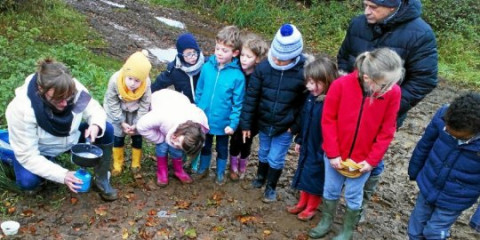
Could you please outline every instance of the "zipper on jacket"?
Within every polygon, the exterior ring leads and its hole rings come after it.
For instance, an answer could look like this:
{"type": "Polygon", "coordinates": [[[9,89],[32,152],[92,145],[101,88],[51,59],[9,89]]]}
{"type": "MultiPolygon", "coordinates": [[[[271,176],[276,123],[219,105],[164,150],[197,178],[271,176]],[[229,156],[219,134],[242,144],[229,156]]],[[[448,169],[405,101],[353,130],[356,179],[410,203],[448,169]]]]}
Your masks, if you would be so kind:
{"type": "Polygon", "coordinates": [[[210,101],[209,105],[209,109],[208,107],[210,113],[212,112],[211,107],[212,109],[212,103],[214,98],[217,85],[218,81],[218,80],[220,73],[221,70],[219,69],[217,73],[217,75],[215,81],[214,87],[210,101]]]}
{"type": "Polygon", "coordinates": [[[365,103],[366,95],[367,94],[363,93],[361,106],[359,114],[357,121],[355,132],[353,140],[348,156],[348,158],[351,158],[351,155],[353,151],[353,149],[355,145],[358,133],[360,123],[363,111],[364,103],[365,103]]]}
{"type": "Polygon", "coordinates": [[[195,102],[195,93],[193,81],[193,77],[194,76],[187,74],[190,80],[190,84],[192,93],[193,102],[195,102]]]}
{"type": "MultiPolygon", "coordinates": [[[[277,89],[276,96],[273,108],[271,114],[271,118],[273,121],[274,114],[276,107],[277,103],[280,90],[280,85],[283,79],[283,76],[284,72],[282,69],[280,78],[279,80],[277,89]]],[[[269,133],[268,135],[270,136],[272,135],[273,127],[274,126],[270,126],[269,133]]]]}

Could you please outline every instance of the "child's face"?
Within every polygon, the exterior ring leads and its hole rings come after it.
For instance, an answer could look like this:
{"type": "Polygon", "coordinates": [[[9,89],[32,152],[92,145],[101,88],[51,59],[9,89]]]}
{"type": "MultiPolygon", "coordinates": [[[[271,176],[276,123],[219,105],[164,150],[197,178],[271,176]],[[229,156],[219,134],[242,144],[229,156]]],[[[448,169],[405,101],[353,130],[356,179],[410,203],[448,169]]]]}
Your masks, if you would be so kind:
{"type": "Polygon", "coordinates": [[[196,63],[198,59],[198,54],[196,50],[188,48],[184,50],[182,54],[183,57],[185,62],[192,65],[196,64],[196,63]]]}
{"type": "Polygon", "coordinates": [[[177,136],[176,136],[172,134],[171,141],[175,148],[177,149],[181,149],[183,150],[182,144],[183,144],[184,137],[183,135],[177,136]]]}
{"type": "Polygon", "coordinates": [[[233,57],[239,56],[238,55],[239,51],[237,50],[234,51],[232,47],[226,45],[220,42],[216,42],[215,51],[215,55],[217,59],[218,64],[221,66],[222,66],[231,62],[233,57]]]}
{"type": "Polygon", "coordinates": [[[308,80],[306,86],[307,90],[314,96],[318,96],[322,94],[324,92],[325,88],[325,84],[322,82],[315,82],[312,78],[308,78],[308,80]]]}
{"type": "Polygon", "coordinates": [[[278,60],[278,58],[274,57],[272,57],[273,60],[276,65],[281,66],[285,66],[293,62],[293,59],[287,60],[278,60]]]}
{"type": "Polygon", "coordinates": [[[141,81],[138,79],[134,77],[127,76],[125,79],[125,84],[130,91],[134,91],[141,85],[141,81]]]}
{"type": "Polygon", "coordinates": [[[476,136],[475,133],[470,132],[472,131],[464,130],[455,130],[446,125],[445,127],[445,131],[454,138],[461,141],[468,141],[476,136]]]}
{"type": "Polygon", "coordinates": [[[371,79],[368,75],[364,74],[363,77],[364,82],[366,87],[367,87],[367,91],[371,93],[372,94],[377,94],[382,95],[389,91],[393,88],[394,84],[393,82],[391,83],[387,83],[389,82],[385,79],[381,79],[375,80],[371,79]]]}
{"type": "Polygon", "coordinates": [[[242,70],[246,71],[244,72],[249,72],[253,70],[255,66],[258,62],[258,57],[252,52],[250,48],[244,47],[243,47],[240,55],[240,59],[242,70]]]}

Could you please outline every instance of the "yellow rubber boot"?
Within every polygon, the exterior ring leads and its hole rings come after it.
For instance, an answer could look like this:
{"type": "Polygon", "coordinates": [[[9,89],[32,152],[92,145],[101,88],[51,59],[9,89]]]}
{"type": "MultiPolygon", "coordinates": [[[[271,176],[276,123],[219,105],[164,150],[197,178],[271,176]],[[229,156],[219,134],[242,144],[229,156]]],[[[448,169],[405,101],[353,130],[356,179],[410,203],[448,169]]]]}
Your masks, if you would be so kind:
{"type": "Polygon", "coordinates": [[[117,176],[121,174],[124,162],[124,147],[113,147],[113,163],[112,176],[117,176]]]}
{"type": "Polygon", "coordinates": [[[140,168],[140,164],[142,156],[142,150],[137,148],[132,148],[132,163],[131,167],[132,173],[136,173],[138,172],[140,168]]]}

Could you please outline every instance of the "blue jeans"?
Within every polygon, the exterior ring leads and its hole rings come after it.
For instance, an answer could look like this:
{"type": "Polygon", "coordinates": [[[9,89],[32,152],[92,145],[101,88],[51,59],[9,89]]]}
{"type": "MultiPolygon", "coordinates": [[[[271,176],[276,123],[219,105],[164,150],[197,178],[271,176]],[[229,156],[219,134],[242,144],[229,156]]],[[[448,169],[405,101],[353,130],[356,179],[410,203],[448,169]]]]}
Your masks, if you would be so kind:
{"type": "Polygon", "coordinates": [[[415,206],[410,216],[408,227],[408,231],[409,239],[413,240],[436,239],[447,239],[450,235],[449,229],[456,220],[460,215],[463,211],[458,211],[443,209],[430,204],[427,202],[421,193],[418,193],[417,200],[415,206]]]}
{"type": "Polygon", "coordinates": [[[212,154],[213,137],[217,138],[216,139],[216,145],[217,159],[222,159],[226,160],[228,157],[228,148],[229,136],[227,135],[214,135],[208,134],[206,135],[205,146],[202,148],[201,155],[208,156],[212,154]]]}
{"type": "MultiPolygon", "coordinates": [[[[16,182],[19,187],[24,190],[33,190],[37,188],[45,180],[39,176],[34,174],[26,169],[15,159],[13,162],[13,165],[16,178],[16,182]]],[[[109,144],[113,142],[113,126],[107,122],[105,132],[101,138],[97,138],[95,141],[96,144],[109,144]]],[[[78,129],[79,129],[82,134],[80,135],[79,142],[85,142],[84,132],[88,127],[88,123],[81,123],[78,129]]],[[[45,156],[48,160],[53,161],[54,157],[45,156]]]]}
{"type": "Polygon", "coordinates": [[[290,132],[287,131],[277,136],[269,136],[261,131],[259,134],[259,146],[258,155],[259,161],[264,163],[268,163],[271,168],[278,169],[283,169],[285,162],[285,157],[292,142],[293,136],[290,132]]]}
{"type": "Polygon", "coordinates": [[[332,168],[328,159],[325,155],[324,157],[325,173],[325,180],[324,187],[323,198],[329,200],[338,200],[341,194],[343,185],[344,185],[345,199],[348,208],[354,210],[358,210],[361,208],[363,199],[363,189],[365,184],[367,180],[370,175],[370,172],[364,173],[357,178],[350,178],[346,177],[339,173],[336,169],[332,168]]]}
{"type": "Polygon", "coordinates": [[[385,166],[384,167],[384,162],[382,159],[379,164],[378,163],[377,167],[373,168],[373,170],[372,170],[370,175],[373,176],[378,176],[382,174],[385,166]]]}
{"type": "Polygon", "coordinates": [[[168,153],[172,159],[175,159],[182,158],[183,154],[183,151],[179,149],[177,149],[167,144],[169,143],[165,142],[162,142],[164,143],[156,144],[156,145],[155,149],[157,158],[158,157],[166,157],[168,153]]]}

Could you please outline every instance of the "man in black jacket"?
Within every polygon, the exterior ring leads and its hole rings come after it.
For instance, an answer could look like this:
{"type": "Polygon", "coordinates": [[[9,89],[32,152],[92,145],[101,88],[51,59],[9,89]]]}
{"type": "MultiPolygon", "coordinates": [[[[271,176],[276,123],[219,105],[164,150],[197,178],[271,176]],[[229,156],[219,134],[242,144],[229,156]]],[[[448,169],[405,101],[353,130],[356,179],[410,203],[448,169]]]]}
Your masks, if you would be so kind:
{"type": "MultiPolygon", "coordinates": [[[[361,53],[382,47],[387,47],[397,52],[404,61],[405,77],[400,84],[402,92],[401,106],[397,118],[397,127],[401,126],[407,115],[407,112],[419,102],[437,86],[438,57],[435,37],[431,28],[421,17],[421,5],[420,0],[365,0],[364,4],[365,10],[363,14],[354,18],[350,24],[345,38],[338,53],[338,65],[341,72],[348,73],[353,71],[355,59],[361,53]]],[[[384,167],[382,163],[372,171],[371,176],[364,187],[364,207],[373,194],[384,167]]]]}

